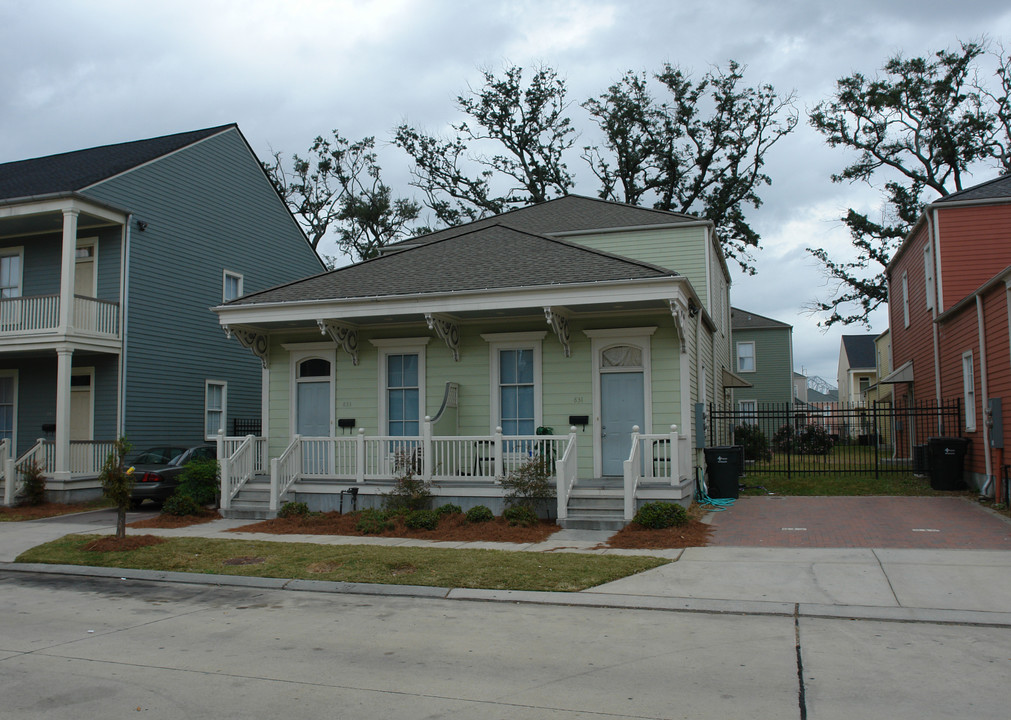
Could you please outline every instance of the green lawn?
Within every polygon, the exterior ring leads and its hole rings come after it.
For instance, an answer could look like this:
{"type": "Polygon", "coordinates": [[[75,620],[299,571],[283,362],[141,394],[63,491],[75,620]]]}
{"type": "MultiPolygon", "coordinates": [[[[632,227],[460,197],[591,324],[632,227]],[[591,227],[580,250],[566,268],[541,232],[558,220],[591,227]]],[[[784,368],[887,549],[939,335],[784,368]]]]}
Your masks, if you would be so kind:
{"type": "Polygon", "coordinates": [[[98,536],[71,535],[24,552],[16,561],[23,562],[99,566],[264,577],[467,588],[544,591],[578,591],[669,563],[667,559],[644,556],[608,556],[568,553],[559,554],[486,550],[461,550],[360,545],[334,546],[316,544],[194,538],[173,538],[164,543],[130,551],[98,552],[83,550],[83,546],[98,536]],[[228,564],[250,559],[259,561],[246,564],[228,564]]]}
{"type": "Polygon", "coordinates": [[[915,476],[910,473],[881,473],[876,480],[873,471],[846,473],[792,473],[790,477],[783,473],[772,473],[749,469],[739,482],[747,488],[741,490],[741,495],[763,495],[770,493],[779,495],[830,496],[886,495],[897,496],[948,496],[973,493],[967,491],[935,491],[930,487],[929,478],[915,476]]]}

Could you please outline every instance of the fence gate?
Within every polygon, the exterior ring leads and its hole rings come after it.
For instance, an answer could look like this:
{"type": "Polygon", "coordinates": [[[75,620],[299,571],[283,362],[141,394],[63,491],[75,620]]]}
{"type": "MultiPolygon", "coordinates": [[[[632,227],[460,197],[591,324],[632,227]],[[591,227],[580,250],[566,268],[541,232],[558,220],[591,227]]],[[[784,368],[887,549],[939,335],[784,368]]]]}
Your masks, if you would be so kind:
{"type": "Polygon", "coordinates": [[[706,425],[708,446],[743,445],[748,471],[777,473],[872,473],[877,478],[880,474],[922,472],[926,470],[928,437],[962,436],[961,398],[939,402],[933,401],[901,406],[877,402],[870,404],[832,402],[798,405],[790,403],[757,403],[743,410],[739,407],[709,405],[706,425]]]}

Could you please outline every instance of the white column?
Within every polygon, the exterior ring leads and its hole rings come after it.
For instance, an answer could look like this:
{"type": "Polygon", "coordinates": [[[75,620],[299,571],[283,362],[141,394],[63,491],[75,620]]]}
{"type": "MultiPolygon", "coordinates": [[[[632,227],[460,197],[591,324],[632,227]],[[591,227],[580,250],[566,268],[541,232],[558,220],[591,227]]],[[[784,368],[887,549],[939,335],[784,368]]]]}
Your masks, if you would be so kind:
{"type": "Polygon", "coordinates": [[[60,309],[59,332],[64,335],[73,325],[74,294],[78,216],[80,211],[74,209],[64,211],[63,224],[60,297],[60,309]]]}
{"type": "Polygon", "coordinates": [[[71,389],[72,361],[73,350],[62,346],[57,351],[56,416],[55,451],[55,468],[54,479],[66,481],[70,479],[70,453],[71,389]]]}

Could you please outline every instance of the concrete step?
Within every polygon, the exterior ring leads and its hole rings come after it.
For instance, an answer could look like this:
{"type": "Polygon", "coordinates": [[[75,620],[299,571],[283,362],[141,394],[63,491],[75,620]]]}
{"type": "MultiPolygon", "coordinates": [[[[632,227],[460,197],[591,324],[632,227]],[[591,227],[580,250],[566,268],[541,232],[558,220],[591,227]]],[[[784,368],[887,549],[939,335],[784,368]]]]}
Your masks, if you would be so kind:
{"type": "Polygon", "coordinates": [[[611,515],[604,515],[597,517],[592,517],[584,515],[571,515],[564,519],[558,521],[559,526],[568,529],[608,530],[617,532],[627,525],[621,512],[617,516],[611,515]]]}
{"type": "Polygon", "coordinates": [[[261,520],[272,519],[276,517],[276,512],[271,512],[266,507],[262,508],[245,506],[237,506],[233,504],[228,510],[221,510],[222,517],[232,519],[240,519],[261,520]]]}
{"type": "Polygon", "coordinates": [[[599,509],[619,511],[623,511],[624,507],[624,502],[623,497],[570,497],[567,505],[570,511],[583,508],[590,509],[599,509]]]}

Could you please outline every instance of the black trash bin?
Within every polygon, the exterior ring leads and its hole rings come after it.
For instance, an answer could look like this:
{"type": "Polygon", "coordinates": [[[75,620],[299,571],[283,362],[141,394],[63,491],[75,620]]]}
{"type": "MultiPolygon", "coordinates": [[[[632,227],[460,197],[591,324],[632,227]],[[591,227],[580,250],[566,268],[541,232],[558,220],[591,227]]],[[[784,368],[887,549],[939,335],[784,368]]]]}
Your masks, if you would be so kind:
{"type": "Polygon", "coordinates": [[[953,490],[962,490],[965,486],[963,481],[964,465],[964,459],[971,439],[954,437],[934,437],[928,439],[928,457],[931,489],[944,491],[953,490]]]}
{"type": "Polygon", "coordinates": [[[708,494],[712,499],[731,498],[739,498],[739,485],[738,478],[743,474],[744,466],[744,459],[743,446],[726,446],[706,447],[704,451],[707,470],[708,494]]]}

